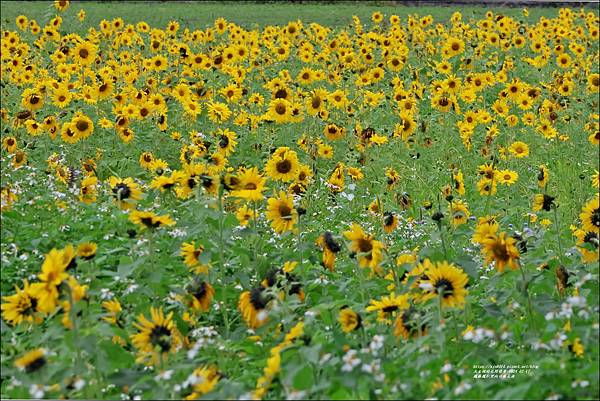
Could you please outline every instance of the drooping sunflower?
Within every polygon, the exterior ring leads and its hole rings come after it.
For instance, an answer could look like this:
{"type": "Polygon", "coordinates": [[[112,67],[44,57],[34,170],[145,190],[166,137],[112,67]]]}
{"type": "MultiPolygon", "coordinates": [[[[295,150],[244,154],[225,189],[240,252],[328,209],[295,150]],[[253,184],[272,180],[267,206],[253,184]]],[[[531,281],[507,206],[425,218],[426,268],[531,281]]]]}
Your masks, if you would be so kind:
{"type": "Polygon", "coordinates": [[[173,312],[169,313],[166,318],[161,308],[157,309],[151,306],[150,313],[152,318],[148,319],[141,313],[138,317],[138,322],[134,323],[134,326],[139,332],[131,336],[132,343],[138,349],[139,355],[137,361],[157,365],[161,360],[164,361],[169,353],[174,353],[181,347],[182,343],[181,336],[174,323],[173,318],[173,312]]]}
{"type": "Polygon", "coordinates": [[[194,279],[192,283],[191,283],[185,288],[191,298],[191,306],[194,310],[201,311],[205,312],[209,310],[210,304],[214,295],[214,289],[208,282],[198,279],[194,279]]]}
{"type": "Polygon", "coordinates": [[[39,348],[28,352],[16,360],[14,364],[18,369],[23,370],[27,373],[32,373],[40,369],[47,364],[46,356],[47,352],[44,348],[39,348]]]}
{"type": "Polygon", "coordinates": [[[600,201],[598,195],[587,202],[582,209],[580,214],[580,218],[582,223],[582,228],[587,232],[591,232],[600,233],[600,201]]]}
{"type": "Polygon", "coordinates": [[[296,152],[287,147],[279,147],[273,154],[265,166],[265,172],[270,178],[284,182],[290,182],[296,177],[299,166],[298,156],[296,152]]]}
{"type": "Polygon", "coordinates": [[[338,316],[338,320],[344,332],[347,333],[351,332],[360,328],[362,324],[362,319],[359,313],[356,312],[347,306],[343,306],[340,311],[338,316]]]}
{"type": "Polygon", "coordinates": [[[184,258],[184,264],[190,268],[195,266],[200,263],[199,258],[205,248],[200,244],[197,248],[194,240],[190,242],[185,242],[181,245],[180,250],[180,254],[178,254],[184,258]]]}
{"type": "Polygon", "coordinates": [[[246,324],[251,328],[255,329],[265,324],[268,319],[268,308],[271,296],[264,294],[265,288],[261,286],[249,290],[242,293],[239,300],[238,307],[246,324]]]}
{"type": "Polygon", "coordinates": [[[134,182],[132,178],[128,177],[129,178],[121,179],[114,176],[109,178],[108,182],[110,186],[112,195],[119,207],[123,210],[128,210],[134,208],[135,202],[141,199],[142,192],[138,184],[134,182]]]}
{"type": "Polygon", "coordinates": [[[97,197],[97,190],[98,180],[96,176],[88,176],[83,179],[81,183],[80,189],[79,200],[86,204],[90,204],[96,201],[97,197]]]}
{"type": "Polygon", "coordinates": [[[452,218],[451,222],[454,227],[458,226],[466,223],[470,215],[467,204],[463,201],[459,200],[453,200],[449,205],[449,212],[452,218]]]}
{"type": "Polygon", "coordinates": [[[271,222],[271,226],[278,234],[292,230],[298,220],[298,213],[293,204],[293,196],[285,193],[284,191],[280,191],[279,196],[270,198],[268,199],[267,204],[266,216],[271,222]]]}
{"type": "Polygon", "coordinates": [[[358,224],[352,223],[350,230],[343,233],[346,239],[351,241],[350,249],[358,258],[360,267],[370,267],[374,272],[378,273],[380,269],[379,265],[383,258],[383,243],[374,239],[373,236],[366,234],[358,224]]]}
{"type": "Polygon", "coordinates": [[[323,251],[322,261],[322,265],[329,270],[333,272],[336,256],[336,255],[341,249],[340,245],[336,242],[332,234],[328,231],[318,237],[316,241],[317,246],[321,247],[323,251]]]}
{"type": "Polygon", "coordinates": [[[539,211],[541,210],[550,211],[555,204],[554,201],[555,199],[556,198],[547,194],[536,194],[534,198],[532,210],[533,208],[533,211],[539,211]]]}
{"type": "Polygon", "coordinates": [[[386,212],[384,213],[383,222],[383,227],[385,232],[389,234],[390,233],[392,233],[394,229],[398,226],[398,218],[395,213],[390,212],[386,212]]]}
{"type": "Polygon", "coordinates": [[[500,272],[504,271],[505,266],[507,266],[514,270],[518,268],[520,253],[516,245],[516,240],[509,236],[508,237],[504,231],[497,235],[489,235],[481,241],[483,254],[486,259],[487,264],[494,262],[496,267],[500,272]]]}
{"type": "Polygon", "coordinates": [[[441,295],[441,301],[443,307],[462,307],[465,301],[465,297],[468,292],[465,287],[468,282],[468,275],[460,268],[451,263],[442,260],[442,262],[430,263],[424,273],[427,278],[420,280],[419,285],[423,291],[423,295],[419,299],[423,301],[431,299],[441,295]]]}
{"type": "Polygon", "coordinates": [[[423,335],[427,333],[427,324],[424,320],[424,316],[421,316],[420,312],[412,306],[398,314],[394,326],[394,330],[393,332],[394,336],[406,339],[420,335],[423,335]]]}
{"type": "Polygon", "coordinates": [[[143,211],[133,210],[129,216],[129,220],[143,229],[154,229],[169,226],[175,225],[175,221],[171,219],[169,215],[165,215],[159,216],[152,212],[148,211],[143,211]]]}

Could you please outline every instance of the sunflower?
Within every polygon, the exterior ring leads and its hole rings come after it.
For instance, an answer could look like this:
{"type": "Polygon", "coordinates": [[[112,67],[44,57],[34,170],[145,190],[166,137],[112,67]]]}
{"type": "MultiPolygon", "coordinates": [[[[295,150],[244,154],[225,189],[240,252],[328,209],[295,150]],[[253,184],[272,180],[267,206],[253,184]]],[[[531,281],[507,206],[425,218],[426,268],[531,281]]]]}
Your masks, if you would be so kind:
{"type": "Polygon", "coordinates": [[[288,101],[284,99],[275,99],[270,102],[268,111],[266,115],[266,118],[280,124],[289,122],[292,117],[292,104],[288,101]]]}
{"type": "Polygon", "coordinates": [[[219,123],[223,123],[227,121],[230,117],[232,113],[228,106],[226,104],[218,102],[210,102],[208,105],[208,114],[209,118],[212,122],[219,123]]]}
{"type": "Polygon", "coordinates": [[[102,319],[107,322],[111,324],[121,326],[121,322],[119,314],[122,312],[122,307],[119,301],[115,299],[111,300],[103,301],[101,305],[107,312],[107,316],[103,316],[102,319]]]}
{"type": "Polygon", "coordinates": [[[175,177],[174,179],[173,173],[171,176],[161,175],[155,177],[152,181],[150,185],[151,188],[157,189],[161,192],[164,192],[170,189],[175,186],[176,182],[175,177]]]}
{"type": "Polygon", "coordinates": [[[296,152],[287,147],[279,147],[273,154],[265,166],[265,171],[269,177],[275,180],[279,180],[283,182],[287,182],[291,181],[296,177],[299,166],[298,156],[297,156],[296,152]]]}
{"type": "Polygon", "coordinates": [[[246,291],[242,293],[239,300],[238,307],[246,324],[251,328],[255,329],[265,324],[268,319],[268,314],[267,310],[271,297],[265,294],[264,295],[265,287],[259,286],[250,291],[246,291]]]}
{"type": "Polygon", "coordinates": [[[129,178],[122,179],[113,176],[108,179],[111,190],[111,192],[118,206],[123,210],[128,210],[133,208],[136,201],[140,200],[142,194],[139,185],[134,182],[132,178],[128,177],[129,178]]]}
{"type": "Polygon", "coordinates": [[[81,135],[79,135],[77,131],[73,128],[71,122],[67,122],[62,125],[61,130],[61,137],[64,142],[71,144],[73,144],[77,142],[81,139],[81,135]]]}
{"type": "Polygon", "coordinates": [[[473,234],[472,238],[472,242],[476,244],[480,244],[489,236],[495,236],[499,228],[499,226],[495,219],[495,216],[486,216],[478,218],[478,223],[473,234]]]}
{"type": "Polygon", "coordinates": [[[214,289],[208,282],[194,279],[194,281],[186,287],[186,290],[191,297],[191,306],[194,310],[201,311],[205,312],[209,310],[210,304],[214,295],[214,289]]]}
{"type": "Polygon", "coordinates": [[[460,195],[464,195],[465,193],[465,188],[463,175],[462,171],[459,170],[458,172],[452,175],[453,187],[454,190],[460,195]]]}
{"type": "Polygon", "coordinates": [[[217,143],[219,152],[220,152],[225,156],[229,156],[233,152],[236,145],[237,145],[237,140],[236,142],[237,137],[236,133],[230,130],[226,129],[219,129],[216,134],[218,141],[217,143]]]}
{"type": "Polygon", "coordinates": [[[426,334],[427,330],[427,323],[423,321],[422,322],[423,316],[412,306],[398,314],[394,326],[394,330],[393,332],[394,336],[406,339],[420,335],[426,334]],[[419,328],[419,323],[421,324],[419,328]]]}
{"type": "Polygon", "coordinates": [[[15,137],[10,136],[6,137],[2,140],[2,147],[9,153],[14,153],[17,149],[17,141],[15,137]]]}
{"type": "Polygon", "coordinates": [[[510,170],[501,170],[497,172],[497,178],[499,183],[502,184],[509,186],[513,184],[517,181],[519,176],[517,172],[510,170]]]}
{"type": "Polygon", "coordinates": [[[16,293],[2,298],[6,303],[1,304],[2,315],[5,321],[14,326],[19,324],[25,321],[30,322],[40,323],[41,319],[39,305],[40,304],[37,290],[41,284],[38,283],[31,285],[26,279],[23,284],[23,289],[20,289],[15,285],[16,293]]]}
{"type": "Polygon", "coordinates": [[[329,270],[333,272],[336,256],[336,255],[341,249],[340,245],[336,242],[332,234],[327,231],[319,237],[316,241],[317,246],[321,247],[323,251],[322,261],[322,265],[329,270]]]}
{"type": "Polygon", "coordinates": [[[423,289],[424,293],[419,299],[425,301],[440,296],[442,297],[441,301],[443,307],[463,307],[468,290],[464,289],[468,282],[468,275],[460,268],[455,266],[454,264],[444,261],[433,263],[424,263],[427,267],[424,272],[426,279],[421,279],[418,286],[423,289]]]}
{"type": "Polygon", "coordinates": [[[68,0],[55,0],[54,3],[55,8],[60,12],[64,12],[65,11],[69,8],[70,4],[70,1],[68,0]]]}
{"type": "Polygon", "coordinates": [[[204,251],[204,247],[200,244],[197,249],[194,241],[190,242],[184,242],[181,246],[179,255],[184,258],[184,264],[190,268],[200,264],[199,258],[203,251],[204,251]]]}
{"type": "Polygon", "coordinates": [[[582,224],[582,228],[587,232],[591,232],[600,233],[600,203],[599,198],[600,197],[596,196],[586,203],[582,209],[579,217],[580,217],[582,224]]]}
{"type": "Polygon", "coordinates": [[[345,306],[341,308],[338,317],[338,321],[342,327],[342,330],[347,333],[354,331],[358,329],[362,326],[362,319],[360,315],[356,312],[348,307],[349,306],[345,306]]]}
{"type": "Polygon", "coordinates": [[[168,354],[176,351],[182,346],[182,339],[173,321],[173,312],[169,313],[165,318],[162,308],[158,309],[151,307],[150,311],[152,319],[148,320],[142,313],[138,317],[138,322],[133,325],[139,332],[131,336],[132,342],[139,352],[138,362],[147,361],[156,365],[165,359],[168,354]]]}
{"type": "Polygon", "coordinates": [[[370,312],[378,311],[378,320],[383,322],[389,323],[388,318],[392,316],[396,316],[398,310],[403,310],[409,308],[408,295],[404,294],[398,295],[392,292],[389,296],[384,296],[378,300],[372,299],[366,309],[369,313],[370,312]]]}
{"type": "Polygon", "coordinates": [[[130,213],[129,218],[130,221],[138,225],[143,229],[147,228],[152,229],[175,225],[175,221],[172,220],[169,215],[159,216],[152,212],[135,210],[130,213]]]}
{"type": "Polygon", "coordinates": [[[150,152],[144,152],[140,155],[139,159],[139,163],[141,167],[145,169],[149,169],[149,168],[154,161],[155,160],[154,155],[150,152]]]}
{"type": "Polygon", "coordinates": [[[280,191],[279,196],[267,199],[267,205],[266,216],[271,222],[271,226],[278,234],[292,230],[298,219],[298,214],[293,205],[293,196],[285,193],[284,191],[280,191]]]}
{"type": "Polygon", "coordinates": [[[328,124],[324,129],[324,134],[327,139],[331,141],[337,140],[343,138],[345,134],[345,129],[342,127],[340,127],[335,124],[328,124]]]}
{"type": "Polygon", "coordinates": [[[517,247],[515,246],[517,241],[513,237],[507,236],[505,232],[502,232],[497,235],[489,235],[481,241],[482,247],[483,245],[482,251],[487,263],[495,262],[496,267],[500,272],[504,271],[505,266],[507,266],[514,270],[518,268],[520,253],[517,247]]]}
{"type": "Polygon", "coordinates": [[[27,155],[24,151],[20,150],[16,150],[13,155],[11,162],[14,168],[18,168],[26,164],[27,164],[27,155]]]}
{"type": "Polygon", "coordinates": [[[77,256],[78,256],[85,260],[89,260],[93,259],[96,255],[97,249],[97,244],[92,242],[86,242],[78,245],[77,250],[77,256]]]}
{"type": "Polygon", "coordinates": [[[383,222],[383,227],[385,232],[389,234],[390,233],[398,226],[398,219],[396,215],[394,213],[390,212],[386,212],[384,213],[383,222]]]}
{"type": "Polygon", "coordinates": [[[529,147],[526,143],[519,141],[517,141],[510,145],[509,149],[510,153],[514,155],[517,158],[523,158],[528,156],[529,154],[529,147]]]}
{"type": "Polygon", "coordinates": [[[237,210],[235,215],[240,225],[240,226],[244,227],[247,226],[250,220],[255,218],[255,214],[253,210],[246,205],[244,205],[237,209],[237,210]]]}
{"type": "Polygon", "coordinates": [[[456,227],[460,225],[465,224],[470,216],[470,211],[469,213],[468,207],[466,203],[460,200],[456,200],[449,203],[449,213],[452,218],[451,222],[454,227],[456,227]]]}
{"type": "Polygon", "coordinates": [[[95,61],[96,55],[97,47],[90,42],[85,41],[80,43],[74,48],[73,53],[74,60],[79,64],[85,66],[89,66],[95,61]]]}
{"type": "Polygon", "coordinates": [[[83,179],[81,183],[80,189],[79,200],[86,204],[90,204],[96,201],[97,197],[97,190],[98,180],[96,176],[88,176],[83,179]]]}
{"type": "Polygon", "coordinates": [[[535,195],[532,208],[534,212],[542,210],[542,209],[546,211],[550,211],[555,204],[554,201],[555,199],[556,198],[546,194],[538,194],[536,195],[535,195]]]}
{"type": "Polygon", "coordinates": [[[192,400],[199,399],[206,394],[210,393],[212,391],[219,381],[221,376],[216,370],[215,368],[211,367],[204,366],[198,368],[193,371],[192,376],[194,377],[192,389],[192,392],[183,399],[192,400]]]}
{"type": "Polygon", "coordinates": [[[19,370],[23,370],[27,373],[31,373],[36,371],[42,368],[47,363],[46,356],[47,352],[44,348],[39,348],[28,352],[16,360],[14,364],[19,370]]]}
{"type": "Polygon", "coordinates": [[[370,267],[375,273],[380,271],[379,263],[383,260],[383,243],[373,239],[372,235],[367,235],[359,225],[353,222],[350,230],[343,233],[346,239],[352,241],[350,249],[358,258],[360,267],[370,267]]]}

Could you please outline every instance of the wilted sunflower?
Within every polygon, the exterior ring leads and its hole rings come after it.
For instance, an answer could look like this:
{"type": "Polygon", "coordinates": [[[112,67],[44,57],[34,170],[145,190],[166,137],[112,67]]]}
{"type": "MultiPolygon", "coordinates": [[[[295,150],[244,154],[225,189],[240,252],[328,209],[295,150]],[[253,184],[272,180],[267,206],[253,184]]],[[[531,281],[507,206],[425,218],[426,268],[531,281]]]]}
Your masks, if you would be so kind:
{"type": "Polygon", "coordinates": [[[208,311],[211,302],[214,295],[214,289],[208,282],[198,279],[194,279],[194,281],[187,286],[186,289],[191,298],[191,307],[196,310],[205,312],[208,311]]]}
{"type": "Polygon", "coordinates": [[[108,182],[111,188],[112,195],[120,209],[127,210],[133,208],[136,201],[141,199],[142,192],[138,184],[135,183],[132,178],[128,177],[129,178],[121,179],[113,176],[109,178],[108,182]]]}
{"type": "Polygon", "coordinates": [[[412,306],[398,314],[394,324],[394,330],[393,332],[394,336],[406,339],[420,335],[423,335],[427,333],[427,324],[424,320],[424,316],[412,306]]]}
{"type": "Polygon", "coordinates": [[[500,272],[504,271],[505,266],[507,266],[514,270],[518,268],[520,254],[516,245],[516,241],[513,237],[507,236],[505,232],[502,232],[497,235],[489,235],[481,241],[483,254],[486,259],[487,265],[494,261],[496,267],[500,272]]]}
{"type": "Polygon", "coordinates": [[[338,317],[338,321],[342,327],[342,330],[346,333],[348,333],[358,329],[362,326],[362,319],[360,314],[351,309],[347,306],[343,306],[340,311],[338,317]]]}
{"type": "Polygon", "coordinates": [[[442,262],[428,263],[424,273],[427,278],[420,280],[419,286],[424,292],[423,296],[419,299],[425,301],[440,296],[442,297],[442,307],[462,307],[465,301],[465,297],[468,292],[465,288],[468,282],[468,276],[462,269],[443,260],[442,262]]]}
{"type": "Polygon", "coordinates": [[[270,198],[268,199],[267,204],[266,216],[271,222],[271,226],[278,234],[292,230],[298,220],[298,213],[293,204],[293,196],[285,193],[284,191],[280,191],[279,196],[270,198]]]}
{"type": "Polygon", "coordinates": [[[322,261],[322,265],[329,270],[333,272],[336,256],[336,255],[341,249],[340,245],[336,242],[331,233],[327,231],[319,237],[316,241],[317,245],[322,248],[323,252],[322,261]]]}
{"type": "Polygon", "coordinates": [[[169,313],[165,318],[162,308],[158,309],[151,307],[150,311],[151,315],[150,321],[142,313],[138,317],[138,322],[134,323],[134,327],[138,329],[138,333],[131,336],[133,345],[138,349],[139,355],[138,361],[145,361],[151,364],[157,365],[160,361],[165,359],[169,353],[175,352],[182,346],[182,339],[173,321],[173,312],[169,313]]]}
{"type": "Polygon", "coordinates": [[[42,368],[47,363],[46,356],[47,352],[44,348],[39,348],[28,352],[24,355],[16,360],[14,364],[18,369],[23,370],[27,373],[31,373],[36,371],[42,368]]]}
{"type": "Polygon", "coordinates": [[[239,300],[238,307],[246,324],[251,328],[255,329],[265,324],[268,319],[268,314],[267,310],[271,297],[264,294],[265,289],[261,285],[249,291],[246,291],[242,293],[239,300]]]}
{"type": "Polygon", "coordinates": [[[550,211],[555,204],[554,202],[555,198],[549,195],[545,194],[538,194],[534,196],[533,208],[532,206],[533,211],[539,211],[541,210],[550,211]]]}

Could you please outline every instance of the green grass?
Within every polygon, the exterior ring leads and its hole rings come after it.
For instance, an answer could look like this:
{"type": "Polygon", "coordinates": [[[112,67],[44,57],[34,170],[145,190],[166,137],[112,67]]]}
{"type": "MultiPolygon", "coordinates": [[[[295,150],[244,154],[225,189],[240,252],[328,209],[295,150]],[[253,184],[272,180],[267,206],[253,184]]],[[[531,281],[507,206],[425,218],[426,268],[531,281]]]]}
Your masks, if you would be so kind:
{"type": "MultiPolygon", "coordinates": [[[[422,16],[430,14],[437,20],[448,16],[454,11],[460,11],[464,18],[474,17],[481,18],[491,7],[477,6],[459,6],[447,7],[425,6],[419,7],[379,5],[375,2],[361,2],[356,4],[344,2],[337,4],[300,4],[280,3],[266,4],[223,2],[171,2],[112,2],[106,3],[87,2],[83,3],[72,3],[67,13],[73,13],[84,7],[87,14],[86,26],[97,26],[102,19],[110,20],[121,16],[127,22],[137,22],[143,20],[153,26],[165,26],[169,20],[175,20],[189,27],[201,27],[212,24],[216,18],[224,16],[229,20],[247,28],[277,24],[284,24],[289,21],[299,19],[305,22],[313,22],[330,26],[343,26],[352,23],[352,16],[356,15],[366,22],[374,11],[380,11],[387,16],[395,14],[403,18],[410,14],[417,13],[422,16]]],[[[36,19],[40,25],[57,13],[51,2],[33,2],[1,1],[0,8],[3,24],[11,22],[20,14],[24,14],[29,18],[36,19]]],[[[531,8],[529,19],[537,19],[541,16],[548,16],[556,14],[556,8],[531,8]]],[[[521,17],[521,8],[493,7],[494,13],[517,17],[521,17]]],[[[78,31],[78,26],[70,26],[68,29],[78,31]]]]}

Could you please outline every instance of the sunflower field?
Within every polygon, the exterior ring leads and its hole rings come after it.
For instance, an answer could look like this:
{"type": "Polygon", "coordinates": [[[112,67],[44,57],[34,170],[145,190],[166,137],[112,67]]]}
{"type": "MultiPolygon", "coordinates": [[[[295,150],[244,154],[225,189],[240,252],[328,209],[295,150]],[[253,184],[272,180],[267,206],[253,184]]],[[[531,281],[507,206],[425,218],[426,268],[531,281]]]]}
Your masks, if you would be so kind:
{"type": "Polygon", "coordinates": [[[218,16],[205,23],[157,12],[158,3],[136,4],[136,18],[101,15],[103,5],[58,1],[3,7],[1,39],[1,397],[6,398],[155,399],[590,399],[598,398],[599,326],[599,19],[597,9],[464,9],[439,8],[434,15],[419,8],[391,7],[338,15],[343,23],[318,23],[302,17],[302,10],[316,5],[291,6],[280,23],[235,23],[227,13],[255,5],[223,5],[218,16]]]}

